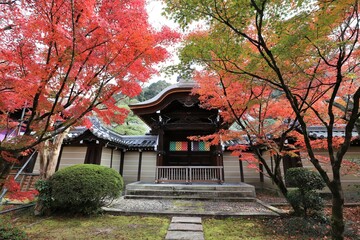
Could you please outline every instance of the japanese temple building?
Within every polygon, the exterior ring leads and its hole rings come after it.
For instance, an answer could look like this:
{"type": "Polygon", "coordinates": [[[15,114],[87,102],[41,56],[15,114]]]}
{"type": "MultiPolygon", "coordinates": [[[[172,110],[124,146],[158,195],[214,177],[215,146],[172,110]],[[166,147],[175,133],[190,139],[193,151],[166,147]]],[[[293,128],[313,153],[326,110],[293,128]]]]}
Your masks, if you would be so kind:
{"type": "MultiPolygon", "coordinates": [[[[156,183],[229,183],[248,183],[257,187],[276,188],[269,177],[261,172],[248,168],[246,161],[239,161],[238,157],[232,156],[230,151],[227,151],[227,147],[238,142],[230,141],[215,146],[211,146],[205,142],[188,140],[190,136],[202,136],[214,133],[221,128],[229,127],[221,121],[218,110],[208,110],[200,107],[198,96],[191,94],[195,86],[195,82],[180,82],[166,88],[153,98],[136,104],[130,105],[130,109],[146,123],[151,129],[147,135],[137,136],[120,135],[101,123],[96,118],[92,119],[93,124],[92,128],[77,127],[71,131],[63,144],[57,167],[59,169],[73,164],[88,163],[98,164],[110,167],[118,171],[123,176],[125,183],[139,182],[156,183]]],[[[347,155],[355,159],[359,158],[358,146],[352,146],[347,155]]],[[[344,178],[344,182],[359,184],[359,177],[348,176],[344,178]]],[[[309,130],[310,134],[322,135],[321,129],[315,127],[309,130]]],[[[303,167],[311,167],[311,163],[306,159],[301,159],[303,167]]],[[[34,168],[34,172],[39,171],[37,162],[34,168]]],[[[268,156],[269,166],[273,160],[268,156]]],[[[340,129],[337,134],[343,134],[340,129]]]]}
{"type": "Polygon", "coordinates": [[[187,181],[213,181],[224,182],[223,167],[222,146],[211,146],[205,142],[193,141],[188,140],[190,136],[203,136],[214,133],[218,130],[221,125],[218,115],[218,110],[208,110],[200,108],[198,97],[190,94],[194,86],[194,82],[184,82],[168,87],[155,97],[147,101],[136,104],[130,106],[131,110],[145,122],[151,129],[151,134],[157,136],[156,154],[157,180],[180,181],[186,180],[187,181]],[[192,179],[186,179],[185,173],[192,174],[192,179]]]}

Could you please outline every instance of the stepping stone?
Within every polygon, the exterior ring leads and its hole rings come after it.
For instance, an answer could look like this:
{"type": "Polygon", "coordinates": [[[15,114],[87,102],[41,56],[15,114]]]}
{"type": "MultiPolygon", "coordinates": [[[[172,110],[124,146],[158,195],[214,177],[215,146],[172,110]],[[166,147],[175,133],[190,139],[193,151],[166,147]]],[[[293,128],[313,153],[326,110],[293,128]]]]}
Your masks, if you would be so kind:
{"type": "Polygon", "coordinates": [[[204,237],[203,232],[198,232],[180,231],[168,231],[166,236],[165,239],[166,240],[204,240],[204,237]]]}
{"type": "Polygon", "coordinates": [[[204,240],[204,236],[203,231],[202,222],[200,217],[173,217],[166,236],[164,240],[204,240]]]}
{"type": "Polygon", "coordinates": [[[198,231],[202,232],[203,230],[202,226],[201,224],[197,224],[179,223],[171,223],[168,230],[171,231],[198,231]]]}
{"type": "Polygon", "coordinates": [[[197,223],[199,224],[203,223],[201,221],[201,217],[173,217],[172,219],[172,223],[197,223]]]}

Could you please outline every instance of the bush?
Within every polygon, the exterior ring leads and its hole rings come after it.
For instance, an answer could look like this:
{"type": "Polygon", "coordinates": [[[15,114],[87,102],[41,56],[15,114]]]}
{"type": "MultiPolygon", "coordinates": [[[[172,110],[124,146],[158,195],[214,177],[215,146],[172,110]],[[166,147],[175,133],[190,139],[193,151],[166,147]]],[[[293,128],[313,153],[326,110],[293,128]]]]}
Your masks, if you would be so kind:
{"type": "Polygon", "coordinates": [[[52,204],[52,208],[58,209],[70,213],[81,213],[87,215],[96,213],[100,211],[102,206],[104,206],[109,202],[120,196],[123,186],[123,180],[119,173],[113,169],[99,165],[87,164],[79,164],[62,169],[57,172],[49,179],[51,188],[51,195],[53,200],[52,204]]]}
{"type": "Polygon", "coordinates": [[[299,167],[297,168],[291,168],[286,171],[285,179],[287,184],[292,187],[296,187],[305,191],[314,190],[320,190],[324,188],[325,184],[319,173],[311,171],[305,168],[299,167]]]}
{"type": "Polygon", "coordinates": [[[320,190],[324,188],[325,184],[319,174],[304,168],[292,168],[287,171],[285,178],[286,182],[291,186],[297,189],[288,190],[287,199],[291,204],[294,208],[295,214],[304,216],[313,215],[320,215],[324,207],[323,199],[321,198],[319,193],[315,190],[320,190]]]}
{"type": "Polygon", "coordinates": [[[51,190],[50,181],[42,179],[40,179],[35,183],[35,187],[38,192],[39,192],[37,206],[36,204],[35,211],[35,215],[42,215],[45,213],[50,211],[52,202],[51,190]]]}
{"type": "Polygon", "coordinates": [[[23,240],[28,239],[26,233],[23,231],[13,226],[8,222],[7,222],[3,219],[0,218],[0,239],[5,240],[23,240]]]}

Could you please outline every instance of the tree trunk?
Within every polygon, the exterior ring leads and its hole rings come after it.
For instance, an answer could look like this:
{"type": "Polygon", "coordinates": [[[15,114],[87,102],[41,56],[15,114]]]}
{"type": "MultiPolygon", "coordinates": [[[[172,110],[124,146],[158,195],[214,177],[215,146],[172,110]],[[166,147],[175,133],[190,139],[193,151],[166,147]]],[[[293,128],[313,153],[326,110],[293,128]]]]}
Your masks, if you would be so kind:
{"type": "MultiPolygon", "coordinates": [[[[57,135],[53,141],[52,143],[48,140],[42,143],[41,144],[39,149],[40,169],[40,179],[47,180],[55,173],[57,164],[63,141],[66,136],[70,130],[69,128],[62,133],[57,135]]],[[[41,215],[45,213],[43,212],[48,210],[49,209],[44,209],[44,204],[41,199],[42,198],[39,198],[34,209],[34,214],[37,215],[41,215]]]]}
{"type": "Polygon", "coordinates": [[[2,189],[6,181],[6,179],[11,170],[11,168],[12,164],[8,162],[3,159],[0,160],[1,161],[0,166],[0,190],[2,189]]]}
{"type": "Polygon", "coordinates": [[[344,234],[344,228],[345,228],[343,215],[344,199],[342,187],[339,179],[335,179],[335,176],[330,189],[332,193],[332,212],[331,221],[332,235],[332,239],[336,240],[340,240],[344,239],[343,232],[344,234]]]}
{"type": "Polygon", "coordinates": [[[48,179],[55,173],[57,164],[63,141],[66,136],[70,130],[69,128],[62,133],[57,135],[53,141],[52,143],[48,140],[43,143],[39,150],[40,158],[40,178],[45,180],[48,179]]]}

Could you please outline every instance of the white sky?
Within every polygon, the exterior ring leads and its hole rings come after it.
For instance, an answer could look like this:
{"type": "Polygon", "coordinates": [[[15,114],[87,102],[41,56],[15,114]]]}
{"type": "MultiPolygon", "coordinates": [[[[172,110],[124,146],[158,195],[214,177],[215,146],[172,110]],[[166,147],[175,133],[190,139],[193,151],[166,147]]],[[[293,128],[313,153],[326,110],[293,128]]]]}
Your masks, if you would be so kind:
{"type": "MultiPolygon", "coordinates": [[[[159,29],[163,26],[167,26],[173,29],[178,29],[178,25],[173,21],[168,19],[164,16],[161,15],[164,5],[161,0],[147,0],[147,9],[149,16],[149,22],[153,25],[155,29],[159,29]]],[[[164,63],[159,66],[159,70],[162,67],[177,64],[179,61],[178,57],[174,54],[176,51],[176,46],[171,48],[167,50],[174,55],[164,63]]],[[[150,79],[149,83],[155,82],[161,80],[165,80],[168,82],[172,83],[176,83],[176,80],[177,76],[164,76],[166,75],[162,73],[161,72],[159,76],[155,76],[151,79],[150,79]]]]}

